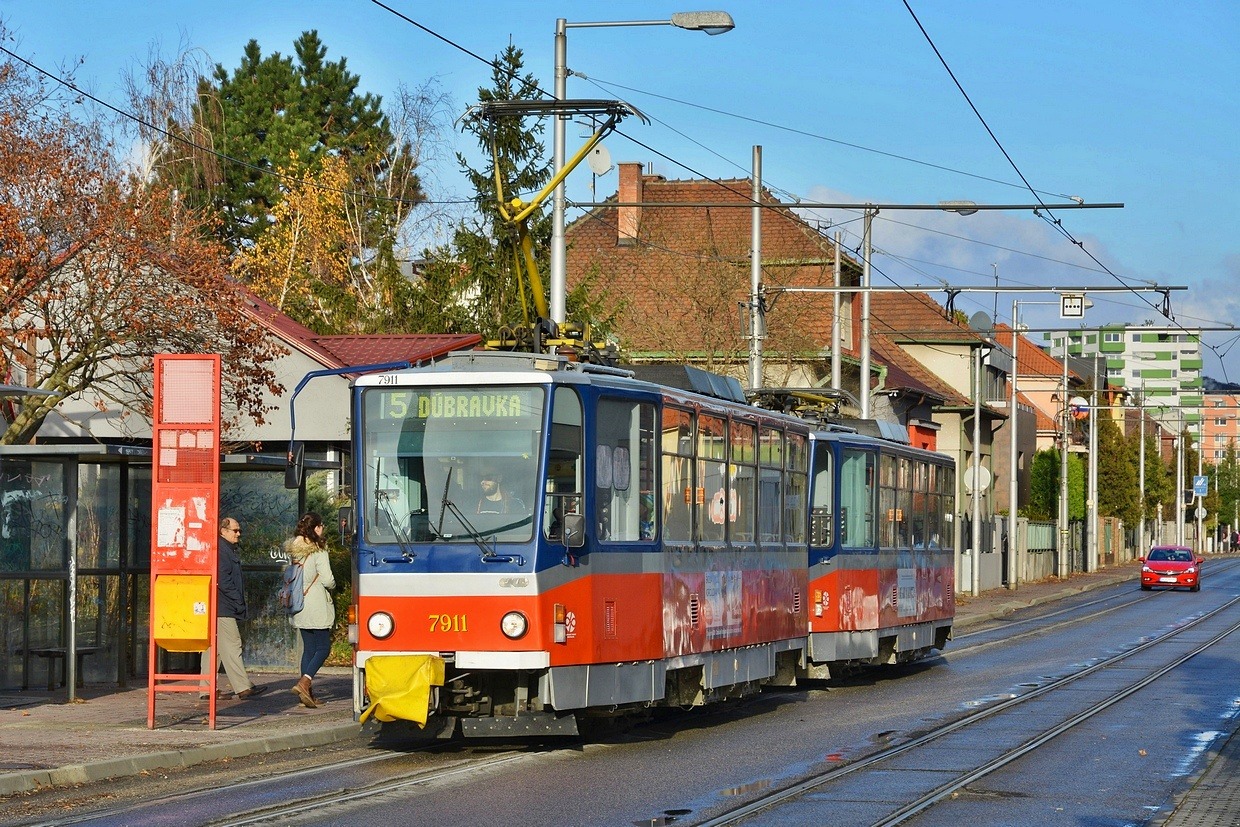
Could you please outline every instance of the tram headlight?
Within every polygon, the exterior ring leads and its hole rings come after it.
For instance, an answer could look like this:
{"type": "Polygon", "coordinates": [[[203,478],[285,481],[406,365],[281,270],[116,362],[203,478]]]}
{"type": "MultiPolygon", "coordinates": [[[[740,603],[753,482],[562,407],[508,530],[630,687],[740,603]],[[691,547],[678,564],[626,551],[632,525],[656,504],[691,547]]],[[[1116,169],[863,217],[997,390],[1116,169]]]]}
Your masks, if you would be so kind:
{"type": "Polygon", "coordinates": [[[510,639],[516,640],[524,636],[528,630],[528,621],[524,614],[518,611],[510,611],[503,616],[501,620],[501,629],[504,635],[510,639]]]}
{"type": "Polygon", "coordinates": [[[376,639],[382,640],[390,636],[394,630],[394,621],[391,615],[385,612],[376,612],[369,617],[367,623],[368,632],[376,639]]]}

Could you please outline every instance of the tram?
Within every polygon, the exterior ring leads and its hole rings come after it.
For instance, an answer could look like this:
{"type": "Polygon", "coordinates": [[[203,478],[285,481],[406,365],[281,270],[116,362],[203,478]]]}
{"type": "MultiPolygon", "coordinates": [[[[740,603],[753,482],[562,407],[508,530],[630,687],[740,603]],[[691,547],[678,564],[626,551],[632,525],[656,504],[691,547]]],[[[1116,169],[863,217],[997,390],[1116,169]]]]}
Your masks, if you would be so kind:
{"type": "Polygon", "coordinates": [[[947,645],[954,613],[952,526],[954,464],[945,456],[749,405],[738,382],[684,367],[685,388],[643,380],[626,369],[572,362],[562,356],[478,351],[453,355],[429,367],[362,375],[353,386],[354,505],[341,521],[353,545],[354,706],[362,720],[411,721],[443,735],[459,732],[469,737],[576,734],[584,717],[622,715],[660,706],[696,707],[856,666],[910,660],[947,645]]]}

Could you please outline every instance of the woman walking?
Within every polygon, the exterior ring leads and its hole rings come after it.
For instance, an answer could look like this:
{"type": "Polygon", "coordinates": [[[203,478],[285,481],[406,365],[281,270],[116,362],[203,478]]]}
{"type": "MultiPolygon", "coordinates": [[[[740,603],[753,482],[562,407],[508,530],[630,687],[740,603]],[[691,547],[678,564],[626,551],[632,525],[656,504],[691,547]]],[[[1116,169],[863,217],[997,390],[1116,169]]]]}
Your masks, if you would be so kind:
{"type": "Polygon", "coordinates": [[[303,568],[304,601],[302,610],[291,617],[291,624],[300,631],[302,643],[301,677],[291,691],[298,696],[302,705],[313,709],[322,705],[312,694],[312,680],[329,655],[331,646],[331,636],[335,615],[330,590],[336,587],[323,535],[324,527],[321,517],[312,511],[299,518],[294,537],[286,547],[292,562],[301,564],[303,568]]]}

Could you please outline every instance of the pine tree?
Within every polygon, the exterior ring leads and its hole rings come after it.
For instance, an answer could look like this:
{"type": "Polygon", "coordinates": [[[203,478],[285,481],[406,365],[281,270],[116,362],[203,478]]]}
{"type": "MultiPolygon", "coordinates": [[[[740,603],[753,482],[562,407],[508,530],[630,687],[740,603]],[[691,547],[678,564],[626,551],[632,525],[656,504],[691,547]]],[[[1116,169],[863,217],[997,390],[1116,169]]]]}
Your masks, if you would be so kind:
{"type": "MultiPolygon", "coordinates": [[[[458,153],[457,159],[473,190],[478,213],[475,219],[461,221],[452,237],[452,254],[444,257],[463,268],[474,322],[479,329],[494,334],[506,325],[522,325],[531,314],[528,302],[529,285],[522,285],[516,264],[519,251],[518,228],[503,219],[498,210],[496,184],[496,158],[506,197],[529,196],[541,190],[552,174],[541,139],[543,122],[514,116],[480,121],[468,121],[465,128],[477,137],[487,160],[480,169],[472,169],[464,155],[458,153]]],[[[511,44],[494,62],[491,77],[492,87],[478,89],[478,101],[533,100],[542,97],[536,77],[523,73],[523,51],[511,44]]],[[[530,218],[528,227],[540,273],[547,273],[551,227],[550,211],[543,209],[530,218]]]]}
{"type": "Polygon", "coordinates": [[[241,64],[231,72],[218,63],[211,78],[200,79],[192,123],[173,123],[171,131],[226,158],[199,151],[177,154],[175,161],[160,171],[166,181],[175,185],[192,206],[212,206],[222,217],[220,236],[235,251],[255,242],[270,225],[273,210],[290,182],[274,173],[293,157],[301,168],[314,169],[317,162],[328,155],[346,160],[352,184],[375,179],[401,183],[384,198],[369,198],[361,224],[369,234],[382,238],[384,229],[393,234],[391,215],[423,198],[417,178],[409,173],[415,160],[395,138],[378,96],[359,92],[360,77],[348,71],[345,59],[326,61],[327,50],[315,31],[304,32],[294,45],[296,59],[276,53],[264,57],[257,41],[251,40],[244,49],[241,64]]]}
{"type": "Polygon", "coordinates": [[[1138,469],[1126,447],[1124,437],[1115,421],[1104,415],[1099,421],[1097,431],[1098,440],[1097,457],[1098,508],[1101,515],[1121,518],[1126,525],[1136,525],[1140,518],[1139,512],[1138,469]]]}

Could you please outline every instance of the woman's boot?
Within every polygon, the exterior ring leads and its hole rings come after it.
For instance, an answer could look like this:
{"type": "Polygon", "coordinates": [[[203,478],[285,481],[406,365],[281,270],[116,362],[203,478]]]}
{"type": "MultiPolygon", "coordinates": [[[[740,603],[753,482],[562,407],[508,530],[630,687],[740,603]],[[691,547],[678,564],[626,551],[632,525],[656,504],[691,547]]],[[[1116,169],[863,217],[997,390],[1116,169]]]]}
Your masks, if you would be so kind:
{"type": "Polygon", "coordinates": [[[311,691],[311,678],[303,675],[296,684],[292,687],[291,691],[298,696],[302,705],[311,708],[317,708],[319,705],[312,696],[311,691]]]}

